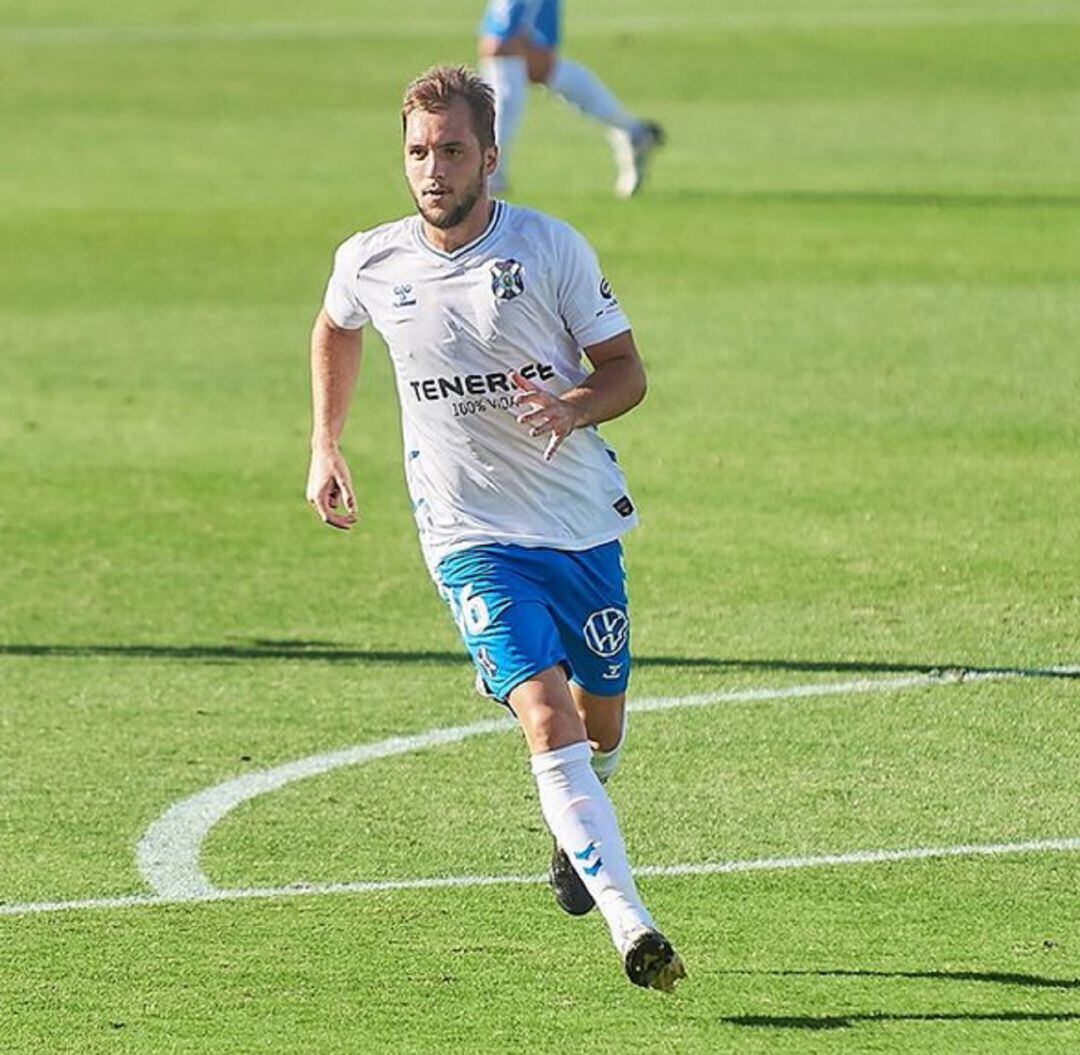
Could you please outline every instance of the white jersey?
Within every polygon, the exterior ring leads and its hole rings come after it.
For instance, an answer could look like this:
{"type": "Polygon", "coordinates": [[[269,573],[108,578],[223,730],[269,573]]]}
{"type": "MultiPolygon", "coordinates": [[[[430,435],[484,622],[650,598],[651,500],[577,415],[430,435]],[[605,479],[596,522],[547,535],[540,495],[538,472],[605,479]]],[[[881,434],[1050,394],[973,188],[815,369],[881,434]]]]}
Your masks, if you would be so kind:
{"type": "Polygon", "coordinates": [[[614,454],[593,427],[574,431],[549,463],[541,458],[548,436],[533,437],[515,420],[513,370],[558,396],[587,377],[581,351],[631,328],[585,239],[569,226],[543,214],[496,201],[489,226],[478,239],[450,254],[437,250],[425,239],[419,215],[355,234],[338,248],[324,303],[327,316],[341,329],[359,329],[370,321],[386,342],[394,367],[402,413],[406,479],[426,561],[431,571],[448,553],[489,542],[580,551],[613,540],[636,523],[636,514],[614,454]]]}

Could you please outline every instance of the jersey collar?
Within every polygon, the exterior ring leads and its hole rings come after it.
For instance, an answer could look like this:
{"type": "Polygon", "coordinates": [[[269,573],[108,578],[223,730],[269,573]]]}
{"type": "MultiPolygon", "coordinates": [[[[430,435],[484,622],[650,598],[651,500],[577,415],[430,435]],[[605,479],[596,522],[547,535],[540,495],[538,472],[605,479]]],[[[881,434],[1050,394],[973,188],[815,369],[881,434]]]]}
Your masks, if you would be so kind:
{"type": "Polygon", "coordinates": [[[472,241],[449,253],[440,250],[431,245],[424,235],[421,216],[417,215],[413,227],[414,240],[420,248],[439,259],[446,261],[456,261],[474,252],[491,239],[501,225],[507,207],[501,200],[493,199],[494,206],[488,225],[480,235],[472,241]]]}

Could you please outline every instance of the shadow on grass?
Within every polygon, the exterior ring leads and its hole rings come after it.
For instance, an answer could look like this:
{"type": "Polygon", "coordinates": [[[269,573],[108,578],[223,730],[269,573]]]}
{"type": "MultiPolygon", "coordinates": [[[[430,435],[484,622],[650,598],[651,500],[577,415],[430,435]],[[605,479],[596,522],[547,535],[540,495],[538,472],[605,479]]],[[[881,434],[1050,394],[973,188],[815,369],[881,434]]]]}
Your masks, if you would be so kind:
{"type": "MultiPolygon", "coordinates": [[[[724,1017],[719,1020],[727,1024],[751,1028],[798,1029],[813,1031],[847,1029],[861,1024],[899,1022],[950,1022],[954,1021],[989,1022],[1067,1022],[1080,1021],[1080,1013],[1055,1012],[999,1011],[995,1012],[914,1012],[904,1013],[872,1012],[815,1016],[785,1015],[745,1015],[724,1017]]],[[[985,983],[998,985],[1057,990],[1080,990],[1080,980],[1009,972],[949,971],[897,971],[838,969],[768,971],[741,970],[722,972],[729,975],[787,977],[902,979],[985,983]]]]}
{"type": "Polygon", "coordinates": [[[847,969],[832,969],[804,970],[788,969],[769,971],[743,970],[722,972],[726,974],[743,976],[853,978],[936,980],[986,983],[1024,987],[1069,990],[1080,989],[1080,979],[1066,979],[1010,972],[949,971],[894,971],[847,969]]]}
{"type": "MultiPolygon", "coordinates": [[[[350,664],[445,664],[464,665],[471,662],[463,651],[360,649],[325,640],[258,638],[236,644],[202,645],[133,644],[129,645],[95,644],[0,644],[0,657],[75,658],[95,657],[163,661],[173,660],[199,662],[278,661],[309,661],[350,664]]],[[[811,660],[747,659],[692,656],[634,655],[635,666],[709,671],[719,673],[737,671],[776,671],[810,673],[883,674],[888,673],[954,676],[981,675],[1070,679],[1080,679],[1080,666],[1050,666],[1038,668],[976,666],[962,661],[915,663],[898,663],[869,660],[811,660]]]]}
{"type": "Polygon", "coordinates": [[[1002,1011],[996,1012],[859,1013],[847,1015],[799,1016],[771,1015],[722,1016],[718,1021],[731,1025],[753,1028],[792,1029],[816,1031],[848,1029],[861,1024],[901,1022],[987,1022],[1054,1023],[1080,1022],[1080,1013],[1002,1011]]]}

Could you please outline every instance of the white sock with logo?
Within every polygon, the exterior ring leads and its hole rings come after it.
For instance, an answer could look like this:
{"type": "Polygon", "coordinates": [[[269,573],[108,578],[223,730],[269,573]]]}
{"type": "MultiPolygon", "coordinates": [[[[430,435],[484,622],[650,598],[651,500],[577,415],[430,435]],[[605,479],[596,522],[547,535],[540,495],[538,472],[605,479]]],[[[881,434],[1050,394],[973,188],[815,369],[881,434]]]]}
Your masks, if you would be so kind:
{"type": "Polygon", "coordinates": [[[586,67],[574,61],[560,58],[556,63],[547,87],[579,110],[605,124],[633,134],[641,122],[629,112],[604,84],[596,74],[586,67]]]}
{"type": "Polygon", "coordinates": [[[510,149],[525,110],[528,90],[528,77],[526,61],[522,56],[500,56],[485,56],[481,61],[481,75],[493,88],[495,95],[495,135],[500,157],[496,171],[490,179],[490,186],[497,194],[506,188],[510,149]]]}
{"type": "Polygon", "coordinates": [[[620,953],[624,952],[629,936],[644,927],[655,926],[639,897],[611,803],[590,764],[590,749],[585,741],[531,756],[531,766],[538,788],[542,812],[551,831],[568,856],[609,927],[613,941],[620,953]]]}

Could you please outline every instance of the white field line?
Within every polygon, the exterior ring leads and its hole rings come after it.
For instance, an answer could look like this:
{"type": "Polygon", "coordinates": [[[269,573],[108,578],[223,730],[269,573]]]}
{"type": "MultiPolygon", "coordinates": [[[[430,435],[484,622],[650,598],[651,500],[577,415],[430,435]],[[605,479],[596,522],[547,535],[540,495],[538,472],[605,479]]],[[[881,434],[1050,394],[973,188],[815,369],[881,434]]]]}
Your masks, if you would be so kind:
{"type": "MultiPolygon", "coordinates": [[[[309,885],[243,890],[218,890],[199,869],[200,847],[212,828],[228,813],[245,802],[293,782],[344,767],[460,741],[476,736],[510,730],[516,723],[504,716],[455,727],[438,728],[413,736],[393,738],[313,756],[236,778],[205,790],[175,804],[151,825],[137,846],[138,867],[155,893],[82,900],[0,905],[0,916],[81,908],[101,908],[313,893],[351,892],[540,881],[540,877],[456,877],[378,881],[354,884],[309,885]]],[[[1080,668],[1057,667],[1044,670],[1023,670],[932,672],[895,677],[709,693],[677,697],[645,698],[629,703],[628,710],[642,712],[679,708],[897,691],[914,687],[1079,673],[1080,668]]],[[[1027,848],[1074,848],[1060,843],[1024,843],[985,848],[960,847],[951,850],[871,851],[865,860],[903,860],[904,856],[879,856],[896,854],[918,857],[949,856],[956,853],[1025,852],[1027,848]]],[[[771,867],[767,861],[725,864],[672,866],[671,874],[704,874],[771,867]]],[[[796,862],[855,863],[844,857],[773,859],[772,867],[803,867],[796,862]]],[[[670,874],[659,866],[640,870],[643,875],[670,874]]]]}
{"type": "Polygon", "coordinates": [[[202,843],[214,825],[240,804],[299,780],[322,774],[341,767],[359,765],[376,760],[464,740],[471,737],[514,728],[513,718],[504,717],[488,719],[463,726],[435,729],[410,737],[398,737],[305,758],[269,769],[254,772],[209,788],[175,804],[150,826],[138,844],[136,855],[140,871],[149,884],[159,895],[180,899],[197,897],[213,892],[215,888],[201,872],[198,863],[202,843]]]}
{"type": "MultiPolygon", "coordinates": [[[[137,866],[149,886],[162,897],[193,898],[213,893],[215,888],[199,867],[200,849],[213,827],[239,805],[293,782],[329,772],[339,767],[359,765],[391,756],[419,751],[513,728],[512,718],[495,718],[461,726],[436,729],[412,736],[398,737],[308,757],[273,768],[249,773],[202,791],[171,806],[146,832],[137,847],[137,866]]],[[[875,679],[710,693],[690,696],[647,698],[629,703],[629,710],[636,712],[709,705],[772,701],[824,696],[887,692],[940,683],[946,679],[941,675],[925,673],[887,679],[875,679]]],[[[968,681],[1015,675],[977,674],[968,677],[968,681]]]]}
{"type": "Polygon", "coordinates": [[[862,679],[837,683],[814,683],[776,688],[764,688],[672,697],[644,698],[627,704],[630,711],[653,711],[685,707],[706,706],[722,703],[760,702],[826,696],[898,691],[912,687],[1003,679],[1024,676],[1018,671],[982,671],[978,672],[956,672],[922,673],[892,678],[862,679]]]}
{"type": "MultiPolygon", "coordinates": [[[[79,910],[108,909],[307,896],[464,888],[504,885],[535,885],[547,882],[544,875],[463,876],[453,876],[325,884],[298,884],[280,887],[216,889],[194,896],[135,895],[93,899],[28,903],[0,904],[0,916],[21,916],[79,910]]],[[[786,870],[969,857],[990,857],[1042,853],[1063,853],[1080,851],[1080,837],[1006,843],[978,844],[891,850],[867,850],[816,856],[772,858],[639,867],[634,869],[635,875],[643,877],[678,877],[786,870]]]]}
{"type": "MultiPolygon", "coordinates": [[[[136,855],[141,874],[156,894],[177,899],[201,897],[213,893],[216,889],[200,868],[201,847],[214,826],[239,805],[298,780],[322,774],[344,766],[352,766],[511,729],[515,723],[507,717],[489,719],[457,727],[438,728],[412,736],[399,737],[312,756],[266,770],[249,773],[207,789],[177,803],[152,824],[138,844],[136,855]]],[[[677,708],[787,700],[827,696],[888,692],[935,684],[992,680],[1022,676],[1018,671],[956,675],[924,673],[886,679],[865,679],[836,683],[807,684],[770,689],[738,690],[677,697],[652,697],[630,702],[627,709],[636,713],[677,708]]]]}
{"type": "Polygon", "coordinates": [[[871,850],[807,857],[772,858],[714,863],[642,867],[634,870],[638,876],[695,876],[760,871],[776,871],[815,867],[825,867],[912,861],[961,857],[998,856],[1012,854],[1052,852],[1071,852],[1080,850],[1080,837],[1059,839],[1048,839],[1014,843],[978,844],[963,844],[946,847],[930,847],[899,850],[871,850]]]}
{"type": "MultiPolygon", "coordinates": [[[[584,13],[574,19],[574,35],[626,33],[693,32],[755,30],[808,30],[837,27],[870,28],[997,24],[1037,25],[1072,24],[1080,20],[1080,11],[1074,3],[1029,3],[1000,5],[974,4],[943,10],[933,7],[898,6],[874,9],[858,8],[794,12],[790,10],[698,13],[694,14],[663,13],[635,15],[584,13]]],[[[234,43],[282,40],[313,40],[416,39],[459,36],[468,45],[473,29],[458,20],[425,19],[420,29],[399,20],[377,20],[312,23],[93,24],[19,25],[0,26],[0,46],[44,45],[234,43]]]]}

